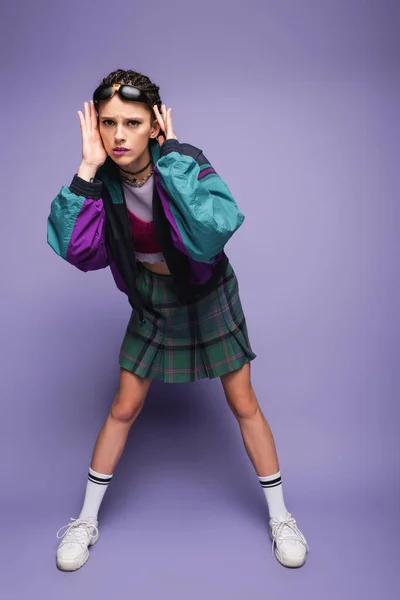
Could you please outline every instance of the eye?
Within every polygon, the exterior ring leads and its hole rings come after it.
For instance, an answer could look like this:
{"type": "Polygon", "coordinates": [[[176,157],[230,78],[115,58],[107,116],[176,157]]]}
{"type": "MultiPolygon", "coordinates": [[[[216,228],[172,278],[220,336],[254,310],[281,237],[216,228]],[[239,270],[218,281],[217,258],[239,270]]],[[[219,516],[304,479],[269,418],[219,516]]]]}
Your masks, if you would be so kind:
{"type": "MultiPolygon", "coordinates": [[[[110,119],[103,119],[102,122],[105,126],[110,126],[114,125],[114,121],[110,119]]],[[[129,120],[128,123],[129,125],[133,124],[133,126],[140,125],[141,123],[140,121],[134,120],[129,120]]]]}

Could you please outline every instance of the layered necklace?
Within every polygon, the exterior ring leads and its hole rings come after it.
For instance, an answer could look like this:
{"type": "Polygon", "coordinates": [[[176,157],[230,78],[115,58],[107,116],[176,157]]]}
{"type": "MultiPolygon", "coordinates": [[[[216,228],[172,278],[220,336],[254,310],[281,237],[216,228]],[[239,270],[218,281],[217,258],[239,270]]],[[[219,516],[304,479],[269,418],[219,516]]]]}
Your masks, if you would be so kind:
{"type": "Polygon", "coordinates": [[[152,166],[150,173],[143,178],[139,180],[136,176],[143,172],[151,165],[151,157],[146,166],[140,170],[136,172],[131,172],[126,170],[119,167],[120,173],[123,180],[127,182],[130,186],[135,187],[140,187],[144,185],[150,178],[153,174],[153,166],[152,166]],[[125,173],[129,174],[130,176],[134,176],[133,178],[128,177],[125,173]]]}

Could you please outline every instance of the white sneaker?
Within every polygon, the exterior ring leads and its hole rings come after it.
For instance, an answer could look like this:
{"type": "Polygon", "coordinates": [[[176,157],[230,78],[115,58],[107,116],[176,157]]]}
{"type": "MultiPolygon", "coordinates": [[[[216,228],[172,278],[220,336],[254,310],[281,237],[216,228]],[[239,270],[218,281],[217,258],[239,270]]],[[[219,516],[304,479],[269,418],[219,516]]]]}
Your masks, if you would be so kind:
{"type": "Polygon", "coordinates": [[[58,530],[57,535],[58,539],[64,538],[61,542],[57,550],[57,566],[60,570],[67,571],[75,571],[84,565],[89,558],[89,552],[88,547],[93,545],[97,542],[99,538],[98,522],[93,516],[80,519],[75,519],[71,518],[71,522],[58,530]],[[59,534],[63,529],[67,529],[61,535],[59,534]]]}
{"type": "Polygon", "coordinates": [[[301,567],[304,563],[306,559],[306,555],[309,548],[306,540],[304,536],[298,528],[295,520],[289,512],[286,517],[274,518],[269,520],[270,530],[270,535],[272,542],[272,553],[275,547],[275,555],[277,559],[283,566],[290,567],[301,567]]]}

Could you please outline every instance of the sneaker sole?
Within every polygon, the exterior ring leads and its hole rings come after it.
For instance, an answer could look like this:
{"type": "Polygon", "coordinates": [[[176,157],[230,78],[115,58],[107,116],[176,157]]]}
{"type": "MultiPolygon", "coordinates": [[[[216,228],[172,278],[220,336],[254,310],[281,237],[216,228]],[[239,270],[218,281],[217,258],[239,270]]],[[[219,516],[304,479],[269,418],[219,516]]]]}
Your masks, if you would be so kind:
{"type": "MultiPolygon", "coordinates": [[[[56,564],[58,569],[62,571],[68,572],[72,572],[77,570],[84,566],[88,560],[90,555],[88,548],[78,562],[76,562],[76,559],[67,560],[63,559],[56,559],[56,564]]],[[[95,545],[100,537],[98,536],[94,540],[89,543],[89,547],[95,545]]]]}

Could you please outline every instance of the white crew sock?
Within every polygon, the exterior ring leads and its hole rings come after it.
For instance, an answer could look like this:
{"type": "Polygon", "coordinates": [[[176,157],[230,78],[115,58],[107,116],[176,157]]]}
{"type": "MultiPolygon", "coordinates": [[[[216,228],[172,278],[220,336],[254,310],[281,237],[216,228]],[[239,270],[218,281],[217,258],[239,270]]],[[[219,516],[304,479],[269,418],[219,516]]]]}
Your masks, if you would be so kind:
{"type": "Polygon", "coordinates": [[[97,519],[99,509],[104,496],[112,477],[112,473],[111,475],[102,474],[95,471],[89,467],[88,478],[84,502],[79,518],[94,517],[97,519]]]}
{"type": "Polygon", "coordinates": [[[268,476],[258,476],[259,480],[264,491],[268,506],[269,514],[270,518],[274,518],[285,517],[288,512],[284,502],[281,475],[279,470],[276,474],[268,476]]]}

